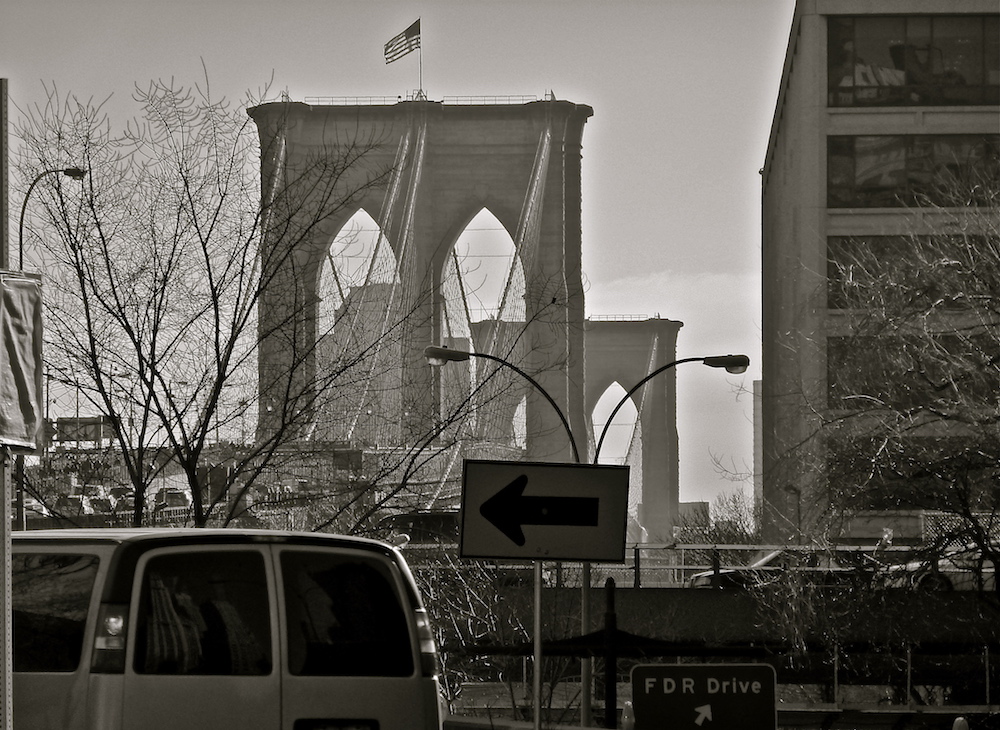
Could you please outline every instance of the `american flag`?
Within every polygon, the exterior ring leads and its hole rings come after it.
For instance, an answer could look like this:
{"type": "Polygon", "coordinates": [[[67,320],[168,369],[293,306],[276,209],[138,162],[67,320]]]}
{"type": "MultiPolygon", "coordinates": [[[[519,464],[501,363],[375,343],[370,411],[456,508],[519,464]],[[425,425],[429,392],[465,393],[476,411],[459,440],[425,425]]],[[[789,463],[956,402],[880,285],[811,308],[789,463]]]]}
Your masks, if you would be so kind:
{"type": "Polygon", "coordinates": [[[420,22],[419,18],[405,30],[391,39],[385,44],[384,49],[385,60],[386,64],[390,63],[420,47],[420,22]]]}

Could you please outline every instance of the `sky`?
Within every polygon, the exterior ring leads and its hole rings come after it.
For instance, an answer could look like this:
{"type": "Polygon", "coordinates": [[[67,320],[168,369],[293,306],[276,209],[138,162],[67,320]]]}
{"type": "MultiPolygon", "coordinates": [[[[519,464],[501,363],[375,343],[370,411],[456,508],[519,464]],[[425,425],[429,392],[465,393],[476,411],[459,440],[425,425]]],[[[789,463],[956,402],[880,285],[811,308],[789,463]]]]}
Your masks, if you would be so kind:
{"type": "Polygon", "coordinates": [[[745,376],[732,376],[693,363],[677,368],[681,501],[711,501],[720,493],[751,486],[719,471],[750,472],[753,458],[752,381],[760,378],[760,180],[795,0],[280,0],[4,0],[0,21],[0,76],[9,79],[10,113],[45,101],[45,85],[82,99],[104,100],[114,122],[136,114],[130,92],[156,78],[188,85],[209,81],[213,94],[238,102],[248,91],[276,99],[285,91],[294,100],[325,96],[405,96],[421,86],[431,101],[448,96],[547,95],[591,106],[594,112],[583,133],[583,252],[587,315],[654,315],[683,322],[677,342],[677,358],[732,353],[749,354],[752,364],[745,376]],[[383,44],[420,17],[422,49],[386,66],[383,44]]]}

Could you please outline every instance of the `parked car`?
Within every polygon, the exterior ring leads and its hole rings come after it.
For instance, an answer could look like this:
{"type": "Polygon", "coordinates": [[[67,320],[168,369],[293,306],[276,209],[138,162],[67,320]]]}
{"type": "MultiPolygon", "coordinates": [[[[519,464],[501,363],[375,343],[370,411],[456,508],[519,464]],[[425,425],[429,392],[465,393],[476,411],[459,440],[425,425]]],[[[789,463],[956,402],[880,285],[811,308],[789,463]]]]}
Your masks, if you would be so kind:
{"type": "Polygon", "coordinates": [[[812,582],[823,585],[836,585],[860,576],[862,572],[859,568],[858,561],[853,560],[850,554],[840,554],[834,551],[799,548],[783,548],[769,551],[747,566],[737,566],[708,570],[694,574],[687,582],[689,588],[707,588],[748,589],[767,584],[792,571],[812,582]]]}
{"type": "Polygon", "coordinates": [[[972,545],[960,545],[947,548],[939,554],[928,554],[898,565],[889,566],[885,571],[885,582],[888,587],[903,588],[915,588],[923,590],[965,590],[996,591],[996,566],[983,553],[979,547],[972,545]]]}
{"type": "Polygon", "coordinates": [[[191,504],[191,500],[189,495],[186,491],[179,489],[162,489],[156,493],[154,500],[155,509],[180,508],[188,508],[191,504]]]}
{"type": "Polygon", "coordinates": [[[89,497],[78,495],[62,495],[56,499],[53,509],[57,516],[71,517],[85,515],[90,515],[96,513],[89,497]]]}
{"type": "Polygon", "coordinates": [[[95,514],[110,514],[114,512],[114,503],[111,499],[102,497],[94,497],[90,499],[91,505],[95,514]]]}
{"type": "Polygon", "coordinates": [[[23,500],[24,509],[26,517],[31,518],[47,517],[51,515],[51,511],[39,500],[33,497],[25,496],[23,500]]]}
{"type": "Polygon", "coordinates": [[[768,552],[747,566],[722,567],[697,573],[688,580],[688,587],[697,588],[711,588],[746,589],[765,583],[772,577],[781,573],[783,569],[778,564],[774,564],[781,552],[776,550],[768,552]]]}
{"type": "Polygon", "coordinates": [[[320,534],[255,530],[181,529],[80,529],[25,531],[13,535],[12,576],[13,634],[13,713],[21,727],[43,730],[154,730],[239,728],[243,730],[441,730],[436,647],[416,585],[399,549],[371,540],[320,534]]]}
{"type": "Polygon", "coordinates": [[[117,498],[114,504],[114,512],[116,515],[123,516],[131,515],[134,511],[135,505],[135,501],[133,496],[131,494],[117,498]]]}

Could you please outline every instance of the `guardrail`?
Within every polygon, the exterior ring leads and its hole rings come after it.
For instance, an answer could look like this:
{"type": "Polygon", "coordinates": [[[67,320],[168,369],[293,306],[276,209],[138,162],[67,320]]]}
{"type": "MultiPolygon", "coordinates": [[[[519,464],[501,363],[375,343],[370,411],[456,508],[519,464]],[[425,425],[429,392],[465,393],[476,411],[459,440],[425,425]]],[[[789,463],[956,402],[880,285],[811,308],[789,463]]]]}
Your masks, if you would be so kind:
{"type": "MultiPolygon", "coordinates": [[[[874,545],[840,545],[822,549],[805,546],[694,543],[678,544],[631,543],[626,546],[624,563],[591,563],[590,587],[601,587],[610,576],[618,587],[674,588],[685,586],[693,575],[706,571],[749,567],[755,560],[775,551],[784,551],[803,555],[801,562],[804,570],[825,570],[824,566],[810,569],[808,557],[811,553],[819,557],[842,554],[846,563],[848,556],[859,558],[873,555],[874,545]]],[[[453,562],[459,551],[456,543],[428,544],[411,544],[404,549],[408,561],[415,569],[450,570],[462,566],[453,562]]],[[[572,588],[583,586],[582,564],[578,562],[556,562],[544,561],[543,578],[547,586],[572,588]]],[[[532,582],[532,566],[529,562],[479,560],[490,569],[500,571],[505,583],[528,585],[532,582]]],[[[904,557],[911,548],[889,547],[880,550],[880,555],[893,554],[904,557]]]]}

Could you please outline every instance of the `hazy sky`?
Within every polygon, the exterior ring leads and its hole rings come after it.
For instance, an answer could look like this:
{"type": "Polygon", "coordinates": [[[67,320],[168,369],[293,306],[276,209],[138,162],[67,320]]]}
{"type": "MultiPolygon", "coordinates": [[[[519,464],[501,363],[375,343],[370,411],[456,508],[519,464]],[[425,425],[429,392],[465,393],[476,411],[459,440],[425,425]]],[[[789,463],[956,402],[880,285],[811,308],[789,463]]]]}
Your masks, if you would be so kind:
{"type": "Polygon", "coordinates": [[[111,99],[108,109],[120,121],[135,111],[129,103],[133,85],[162,77],[186,85],[202,82],[205,65],[214,95],[233,99],[271,84],[271,99],[286,91],[295,101],[310,96],[404,96],[418,87],[418,53],[385,65],[383,43],[421,18],[423,87],[431,100],[447,96],[554,95],[594,107],[583,136],[583,239],[588,315],[652,314],[684,322],[678,341],[678,357],[744,352],[754,361],[750,373],[738,378],[694,364],[678,368],[678,425],[681,448],[681,500],[709,500],[734,486],[714,471],[712,455],[742,471],[752,464],[752,398],[738,390],[760,376],[760,178],[794,0],[427,0],[423,2],[359,0],[4,0],[0,21],[0,77],[8,77],[12,109],[44,101],[43,82],[84,99],[111,99]]]}

